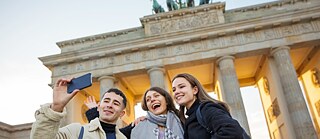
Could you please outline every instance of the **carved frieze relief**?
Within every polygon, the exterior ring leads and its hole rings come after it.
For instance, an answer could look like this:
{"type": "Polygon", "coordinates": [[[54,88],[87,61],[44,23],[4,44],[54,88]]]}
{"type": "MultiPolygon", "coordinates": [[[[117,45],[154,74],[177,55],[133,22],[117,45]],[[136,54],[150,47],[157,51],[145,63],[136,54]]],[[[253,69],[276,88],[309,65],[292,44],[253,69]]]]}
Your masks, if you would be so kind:
{"type": "Polygon", "coordinates": [[[173,48],[174,49],[174,53],[178,55],[181,54],[183,54],[185,51],[185,47],[181,45],[179,45],[173,48]]]}
{"type": "Polygon", "coordinates": [[[115,57],[109,57],[107,61],[107,65],[110,65],[111,66],[115,64],[115,57]]]}
{"type": "Polygon", "coordinates": [[[145,60],[149,58],[150,57],[149,54],[151,54],[146,51],[141,51],[143,52],[139,53],[141,57],[142,60],[145,60]]]}
{"type": "Polygon", "coordinates": [[[210,49],[217,49],[221,47],[222,47],[222,45],[220,39],[222,38],[216,38],[208,40],[208,44],[207,48],[210,49]]]}
{"type": "Polygon", "coordinates": [[[174,18],[170,19],[162,20],[157,21],[148,23],[150,25],[145,29],[149,30],[151,36],[152,35],[156,35],[161,34],[178,31],[189,29],[197,28],[215,24],[219,23],[219,19],[218,16],[217,11],[210,11],[212,12],[197,13],[193,15],[192,15],[183,16],[183,18],[174,18]]]}
{"type": "Polygon", "coordinates": [[[190,44],[191,48],[190,52],[191,51],[194,52],[203,51],[201,50],[205,49],[203,43],[205,42],[195,42],[197,43],[192,43],[190,44]]]}
{"type": "Polygon", "coordinates": [[[68,71],[68,66],[66,65],[63,66],[61,66],[59,72],[62,72],[60,74],[62,75],[70,73],[68,71]]]}
{"type": "Polygon", "coordinates": [[[295,33],[292,26],[284,26],[286,27],[281,27],[281,30],[282,36],[290,36],[294,34],[295,34],[295,33]]]}
{"type": "Polygon", "coordinates": [[[77,63],[76,66],[76,71],[78,72],[84,70],[84,66],[82,62],[81,63],[77,63]]]}
{"type": "Polygon", "coordinates": [[[103,65],[102,66],[103,62],[102,59],[95,59],[97,60],[93,60],[91,64],[91,69],[97,69],[102,67],[103,65]]]}
{"type": "Polygon", "coordinates": [[[153,50],[157,53],[156,57],[157,55],[157,58],[161,58],[167,56],[168,52],[168,51],[167,47],[163,47],[156,50],[156,49],[153,50]]]}
{"type": "Polygon", "coordinates": [[[275,31],[274,33],[273,29],[268,29],[261,31],[261,33],[260,33],[262,37],[262,39],[267,40],[276,38],[275,37],[275,31]]]}
{"type": "Polygon", "coordinates": [[[232,46],[235,45],[239,43],[237,36],[238,35],[231,35],[233,36],[228,36],[224,38],[225,42],[225,46],[226,45],[232,46]]]}
{"type": "Polygon", "coordinates": [[[256,41],[256,37],[254,32],[248,32],[250,33],[245,33],[244,35],[244,39],[246,43],[248,43],[256,41]]]}
{"type": "Polygon", "coordinates": [[[316,20],[318,21],[312,21],[311,24],[312,24],[314,29],[318,31],[320,31],[320,20],[316,20]]]}
{"type": "MultiPolygon", "coordinates": [[[[292,35],[297,35],[301,34],[315,31],[314,25],[310,23],[298,23],[300,24],[288,25],[290,27],[280,27],[239,34],[229,35],[206,39],[203,39],[199,41],[186,41],[185,43],[175,44],[165,46],[157,47],[153,47],[146,50],[137,51],[128,53],[120,53],[116,55],[112,55],[100,58],[94,59],[78,61],[74,63],[67,63],[55,66],[54,69],[53,75],[56,76],[71,74],[78,72],[82,72],[91,70],[96,69],[107,68],[117,66],[134,62],[140,62],[157,59],[168,57],[173,57],[179,55],[183,55],[198,52],[205,52],[209,51],[228,47],[233,46],[239,46],[243,44],[262,41],[267,41],[273,39],[284,37],[292,35]]],[[[320,21],[313,21],[314,24],[320,25],[320,21]]]]}
{"type": "Polygon", "coordinates": [[[304,33],[311,32],[313,29],[312,25],[309,23],[304,23],[296,25],[298,26],[298,30],[302,33],[304,33]]]}

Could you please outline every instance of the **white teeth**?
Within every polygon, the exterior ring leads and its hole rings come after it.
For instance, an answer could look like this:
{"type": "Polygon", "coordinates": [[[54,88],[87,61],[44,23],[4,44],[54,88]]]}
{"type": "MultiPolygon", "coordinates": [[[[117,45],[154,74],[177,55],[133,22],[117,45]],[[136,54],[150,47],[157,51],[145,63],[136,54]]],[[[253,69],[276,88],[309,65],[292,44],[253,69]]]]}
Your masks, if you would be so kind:
{"type": "Polygon", "coordinates": [[[178,100],[184,96],[177,96],[176,99],[178,100]]]}

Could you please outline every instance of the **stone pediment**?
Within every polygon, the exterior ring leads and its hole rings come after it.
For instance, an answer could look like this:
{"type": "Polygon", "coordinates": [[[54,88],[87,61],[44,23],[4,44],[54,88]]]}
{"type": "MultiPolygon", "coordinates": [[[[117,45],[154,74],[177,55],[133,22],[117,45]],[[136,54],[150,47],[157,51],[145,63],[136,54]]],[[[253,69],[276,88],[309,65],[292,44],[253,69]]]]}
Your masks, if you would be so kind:
{"type": "Polygon", "coordinates": [[[146,37],[147,36],[159,35],[163,34],[176,32],[181,31],[189,30],[211,26],[219,24],[223,24],[225,22],[223,13],[225,10],[225,3],[218,2],[216,3],[199,6],[193,8],[189,8],[178,10],[162,13],[157,14],[143,17],[140,20],[145,30],[146,37]]]}

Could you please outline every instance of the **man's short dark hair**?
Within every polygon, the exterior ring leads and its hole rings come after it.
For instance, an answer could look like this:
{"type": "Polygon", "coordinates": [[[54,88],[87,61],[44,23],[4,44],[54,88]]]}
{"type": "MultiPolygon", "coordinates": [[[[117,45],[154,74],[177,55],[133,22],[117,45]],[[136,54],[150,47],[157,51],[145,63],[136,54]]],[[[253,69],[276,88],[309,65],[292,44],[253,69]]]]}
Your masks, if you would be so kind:
{"type": "Polygon", "coordinates": [[[103,95],[104,96],[100,96],[103,98],[106,93],[111,93],[112,92],[122,97],[123,99],[124,108],[125,108],[127,103],[127,99],[123,92],[120,90],[116,88],[110,88],[110,89],[106,91],[103,95]]]}

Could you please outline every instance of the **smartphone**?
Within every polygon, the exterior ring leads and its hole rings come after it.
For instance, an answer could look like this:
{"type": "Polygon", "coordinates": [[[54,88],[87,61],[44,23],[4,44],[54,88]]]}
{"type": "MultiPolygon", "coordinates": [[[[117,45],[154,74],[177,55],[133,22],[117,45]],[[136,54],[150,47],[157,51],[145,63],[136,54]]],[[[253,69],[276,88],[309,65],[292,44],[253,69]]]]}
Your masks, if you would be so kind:
{"type": "Polygon", "coordinates": [[[67,92],[70,93],[71,93],[76,89],[82,90],[83,89],[91,86],[92,84],[92,74],[90,73],[88,73],[79,77],[75,78],[72,79],[71,82],[68,83],[67,88],[67,92]]]}

